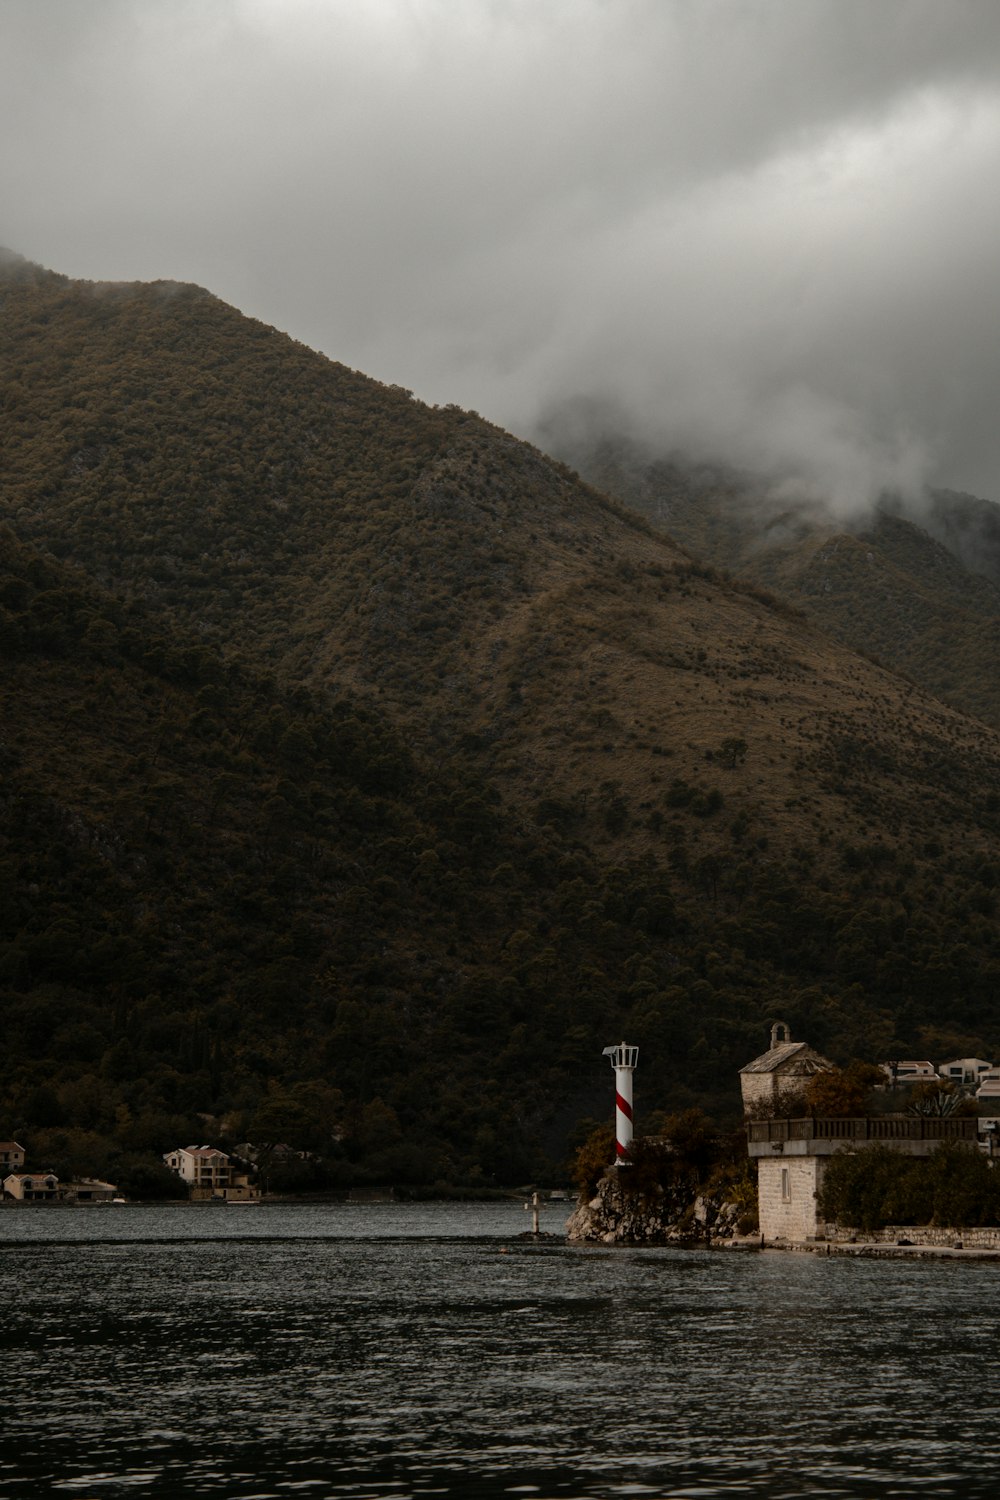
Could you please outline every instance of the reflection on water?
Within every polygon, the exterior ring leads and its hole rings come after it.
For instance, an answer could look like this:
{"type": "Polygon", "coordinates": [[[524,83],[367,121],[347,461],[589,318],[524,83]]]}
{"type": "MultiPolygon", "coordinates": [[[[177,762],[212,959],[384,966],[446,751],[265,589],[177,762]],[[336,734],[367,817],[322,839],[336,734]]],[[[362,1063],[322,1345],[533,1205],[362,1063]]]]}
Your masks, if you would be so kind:
{"type": "Polygon", "coordinates": [[[519,1205],[33,1209],[0,1212],[0,1282],[2,1286],[0,1495],[236,1497],[573,1496],[993,1496],[1000,1453],[992,1373],[999,1269],[989,1265],[819,1260],[809,1256],[586,1249],[517,1239],[525,1224],[519,1205]]]}

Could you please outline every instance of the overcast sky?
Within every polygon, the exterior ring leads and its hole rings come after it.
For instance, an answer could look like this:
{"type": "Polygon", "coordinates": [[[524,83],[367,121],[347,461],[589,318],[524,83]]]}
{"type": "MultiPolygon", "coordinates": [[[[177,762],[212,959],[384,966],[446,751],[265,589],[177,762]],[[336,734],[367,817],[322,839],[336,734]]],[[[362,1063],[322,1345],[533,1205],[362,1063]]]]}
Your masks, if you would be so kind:
{"type": "Polygon", "coordinates": [[[1000,499],[1000,2],[996,0],[0,0],[0,243],[76,278],[191,280],[329,355],[433,402],[458,402],[526,435],[550,404],[581,395],[612,398],[654,443],[774,469],[850,505],[888,483],[940,482],[1000,499]]]}

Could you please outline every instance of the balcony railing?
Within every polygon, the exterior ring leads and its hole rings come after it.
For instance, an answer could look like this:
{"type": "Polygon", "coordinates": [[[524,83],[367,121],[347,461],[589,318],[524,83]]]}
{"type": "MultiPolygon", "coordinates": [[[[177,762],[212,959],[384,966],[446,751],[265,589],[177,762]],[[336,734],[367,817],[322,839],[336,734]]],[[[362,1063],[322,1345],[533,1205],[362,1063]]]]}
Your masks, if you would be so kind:
{"type": "Polygon", "coordinates": [[[815,1140],[819,1141],[842,1140],[846,1142],[977,1140],[978,1122],[976,1117],[940,1118],[917,1116],[868,1116],[841,1118],[836,1117],[762,1120],[747,1122],[748,1141],[752,1144],[815,1140]]]}

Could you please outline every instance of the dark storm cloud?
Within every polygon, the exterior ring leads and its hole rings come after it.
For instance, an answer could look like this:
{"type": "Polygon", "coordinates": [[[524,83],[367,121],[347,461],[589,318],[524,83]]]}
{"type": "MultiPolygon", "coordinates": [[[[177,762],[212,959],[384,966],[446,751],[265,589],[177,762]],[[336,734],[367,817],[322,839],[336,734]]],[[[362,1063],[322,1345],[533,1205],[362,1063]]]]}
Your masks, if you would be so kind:
{"type": "Polygon", "coordinates": [[[997,265],[1000,146],[1000,7],[991,0],[494,0],[5,0],[0,6],[0,241],[73,276],[191,279],[335,357],[433,400],[463,403],[524,433],[550,404],[578,395],[617,398],[639,432],[662,444],[764,468],[850,507],[888,483],[916,487],[925,477],[1000,497],[1000,449],[991,405],[1000,359],[997,265]]]}

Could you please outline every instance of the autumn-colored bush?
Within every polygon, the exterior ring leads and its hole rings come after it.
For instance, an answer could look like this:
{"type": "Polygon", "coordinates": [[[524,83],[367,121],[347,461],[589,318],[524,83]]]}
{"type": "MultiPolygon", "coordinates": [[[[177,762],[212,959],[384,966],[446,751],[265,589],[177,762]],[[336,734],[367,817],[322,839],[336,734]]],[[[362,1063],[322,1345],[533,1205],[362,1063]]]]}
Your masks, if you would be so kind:
{"type": "Polygon", "coordinates": [[[804,1090],[805,1112],[813,1116],[839,1117],[862,1116],[869,1112],[872,1090],[885,1086],[885,1075],[876,1064],[855,1060],[845,1068],[834,1068],[816,1073],[809,1081],[804,1090]]]}

